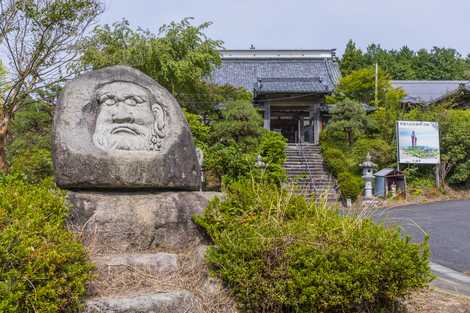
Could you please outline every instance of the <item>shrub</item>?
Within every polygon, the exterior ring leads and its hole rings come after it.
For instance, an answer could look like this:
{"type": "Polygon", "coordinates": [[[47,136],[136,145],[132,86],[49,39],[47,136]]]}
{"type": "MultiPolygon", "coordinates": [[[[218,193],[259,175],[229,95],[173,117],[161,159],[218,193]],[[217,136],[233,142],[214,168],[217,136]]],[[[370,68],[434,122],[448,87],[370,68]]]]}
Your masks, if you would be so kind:
{"type": "Polygon", "coordinates": [[[281,134],[275,132],[269,131],[264,131],[260,139],[260,142],[258,147],[259,153],[263,160],[266,164],[266,169],[263,175],[264,180],[279,184],[281,182],[285,181],[287,177],[285,170],[283,166],[286,159],[286,155],[285,150],[286,150],[287,142],[286,138],[281,134]]]}
{"type": "Polygon", "coordinates": [[[344,152],[339,149],[335,148],[328,147],[328,146],[324,147],[323,147],[322,151],[323,157],[328,168],[333,175],[337,176],[341,173],[345,172],[349,170],[349,166],[344,154],[344,152]]]}
{"type": "Polygon", "coordinates": [[[196,146],[204,150],[207,144],[210,132],[210,126],[204,124],[201,117],[197,114],[186,111],[188,110],[183,110],[186,119],[191,130],[194,141],[196,146]]]}
{"type": "Polygon", "coordinates": [[[224,202],[218,199],[213,200],[202,216],[195,216],[196,222],[207,230],[215,245],[209,249],[206,257],[214,274],[221,278],[231,289],[244,312],[270,312],[274,313],[289,312],[352,312],[367,308],[369,312],[377,312],[380,307],[408,293],[411,289],[425,286],[432,277],[428,264],[429,248],[427,241],[421,244],[410,243],[408,238],[402,239],[397,228],[385,228],[367,219],[361,219],[339,215],[336,211],[312,202],[308,204],[303,197],[293,195],[273,185],[261,185],[245,180],[233,184],[227,188],[224,202]]]}
{"type": "Polygon", "coordinates": [[[64,198],[60,191],[40,185],[31,185],[12,176],[0,178],[0,263],[2,268],[0,272],[0,312],[76,312],[79,306],[80,298],[86,292],[86,284],[90,276],[91,267],[87,262],[86,254],[83,248],[66,229],[64,225],[68,210],[64,204],[64,198]]]}
{"type": "Polygon", "coordinates": [[[353,144],[352,153],[355,163],[358,164],[362,163],[365,159],[368,152],[371,154],[372,159],[378,166],[380,168],[387,166],[395,161],[396,151],[394,145],[390,143],[388,143],[381,139],[376,139],[362,138],[353,144]]]}
{"type": "Polygon", "coordinates": [[[40,182],[45,179],[53,176],[53,172],[52,159],[50,150],[44,149],[33,149],[16,156],[11,165],[10,170],[12,174],[20,176],[25,180],[30,183],[35,184],[40,182]]]}
{"type": "Polygon", "coordinates": [[[362,178],[359,176],[352,174],[348,172],[343,172],[338,175],[338,183],[340,188],[341,194],[345,199],[349,198],[354,201],[362,191],[364,184],[362,178]]]}

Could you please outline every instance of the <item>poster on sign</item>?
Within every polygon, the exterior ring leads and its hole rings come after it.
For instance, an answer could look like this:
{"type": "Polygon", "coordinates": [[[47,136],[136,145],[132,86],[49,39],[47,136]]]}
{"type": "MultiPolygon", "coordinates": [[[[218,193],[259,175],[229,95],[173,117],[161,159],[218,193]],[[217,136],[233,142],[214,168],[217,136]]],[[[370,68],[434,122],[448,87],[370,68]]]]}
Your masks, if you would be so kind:
{"type": "Polygon", "coordinates": [[[439,127],[437,122],[413,121],[398,121],[397,124],[398,152],[398,159],[399,163],[414,164],[439,164],[440,162],[439,127]]]}

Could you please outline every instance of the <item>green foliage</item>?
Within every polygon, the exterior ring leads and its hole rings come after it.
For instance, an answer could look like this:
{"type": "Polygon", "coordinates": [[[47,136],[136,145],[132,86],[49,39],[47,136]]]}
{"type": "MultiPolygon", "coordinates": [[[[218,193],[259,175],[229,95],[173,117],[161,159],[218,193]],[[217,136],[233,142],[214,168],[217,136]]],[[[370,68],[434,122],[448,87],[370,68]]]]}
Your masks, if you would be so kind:
{"type": "Polygon", "coordinates": [[[345,156],[345,153],[341,150],[337,148],[332,147],[322,143],[322,154],[327,166],[329,170],[333,175],[337,177],[341,173],[349,171],[350,166],[348,161],[345,156]]]}
{"type": "Polygon", "coordinates": [[[361,177],[353,174],[349,172],[343,172],[339,173],[337,178],[340,189],[341,195],[346,199],[350,199],[354,202],[356,199],[363,189],[364,183],[361,177]]]}
{"type": "Polygon", "coordinates": [[[213,123],[210,141],[214,143],[229,143],[233,141],[238,144],[249,147],[254,145],[262,130],[262,117],[254,107],[250,101],[232,101],[224,104],[224,106],[221,111],[222,118],[213,123]]]}
{"type": "Polygon", "coordinates": [[[391,228],[387,229],[368,220],[339,215],[335,210],[313,203],[306,203],[305,198],[291,194],[273,185],[261,185],[249,180],[244,180],[228,186],[224,200],[214,199],[202,216],[195,217],[196,222],[206,230],[214,242],[206,257],[214,274],[223,279],[235,296],[244,312],[355,312],[359,311],[378,312],[384,305],[408,293],[414,288],[423,287],[431,280],[428,243],[415,244],[401,238],[399,229],[391,228]]]}
{"type": "MultiPolygon", "coordinates": [[[[371,104],[375,104],[375,67],[371,66],[351,72],[350,74],[349,74],[342,77],[333,95],[326,98],[327,103],[335,103],[344,99],[345,98],[349,98],[362,103],[371,104]]],[[[393,89],[390,82],[390,77],[383,70],[379,68],[378,81],[378,101],[377,105],[384,102],[386,97],[387,93],[393,89]]]]}
{"type": "Polygon", "coordinates": [[[347,44],[346,48],[340,63],[343,75],[348,75],[359,69],[372,66],[378,63],[383,70],[394,80],[461,80],[466,78],[468,74],[467,59],[463,58],[455,49],[434,47],[429,51],[425,49],[414,51],[405,46],[398,50],[387,50],[376,44],[372,44],[368,46],[365,52],[358,48],[351,39],[347,44]]]}
{"type": "Polygon", "coordinates": [[[359,195],[362,191],[364,184],[361,177],[357,173],[359,163],[355,161],[355,157],[348,157],[346,152],[333,146],[322,143],[322,153],[328,170],[336,177],[342,197],[346,199],[356,200],[359,195]]]}
{"type": "Polygon", "coordinates": [[[211,128],[210,126],[204,124],[200,115],[183,110],[186,119],[191,130],[194,141],[196,146],[200,148],[204,151],[207,150],[207,144],[211,128]]]}
{"type": "Polygon", "coordinates": [[[254,151],[248,151],[243,147],[234,142],[225,145],[220,143],[210,146],[204,160],[204,167],[206,171],[210,171],[219,177],[229,180],[234,180],[248,175],[255,170],[256,154],[254,151]]]}
{"type": "Polygon", "coordinates": [[[352,154],[355,164],[361,164],[364,160],[369,152],[372,158],[379,168],[382,168],[391,164],[395,161],[396,153],[395,146],[387,142],[382,139],[368,138],[362,138],[357,140],[352,148],[352,154]]]}
{"type": "Polygon", "coordinates": [[[378,156],[387,149],[381,145],[383,143],[379,139],[375,140],[367,141],[364,136],[373,128],[365,113],[363,106],[358,102],[345,98],[342,102],[338,103],[333,111],[333,115],[331,120],[322,132],[321,138],[322,152],[327,166],[332,174],[336,176],[339,185],[339,189],[343,197],[355,200],[361,192],[363,184],[362,180],[358,173],[358,164],[364,160],[359,157],[367,154],[369,147],[364,145],[374,143],[378,156]],[[364,152],[365,147],[367,150],[364,152]]]}
{"type": "Polygon", "coordinates": [[[283,166],[286,160],[286,156],[285,152],[287,144],[287,139],[283,135],[276,132],[268,131],[264,130],[260,139],[259,145],[257,150],[259,155],[261,156],[264,163],[266,163],[266,167],[265,171],[262,176],[264,181],[268,181],[273,183],[277,183],[282,182],[287,178],[285,170],[283,166]]]}
{"type": "Polygon", "coordinates": [[[360,103],[347,98],[346,98],[335,105],[332,114],[332,118],[325,128],[324,131],[323,139],[331,143],[341,143],[349,146],[349,140],[352,143],[360,137],[364,135],[368,128],[368,122],[364,108],[360,103]]]}
{"type": "Polygon", "coordinates": [[[210,24],[206,22],[195,26],[191,24],[191,18],[186,18],[177,23],[173,22],[160,28],[158,34],[140,29],[134,30],[126,20],[111,25],[97,26],[92,35],[83,45],[83,55],[81,61],[84,67],[96,69],[118,64],[125,64],[137,68],[157,81],[175,95],[182,105],[194,112],[210,111],[218,103],[228,99],[248,99],[252,97],[246,91],[228,86],[215,86],[209,85],[202,79],[209,75],[220,62],[219,50],[223,42],[208,38],[205,33],[210,24]]]}
{"type": "Polygon", "coordinates": [[[10,169],[10,174],[15,176],[19,176],[26,181],[32,184],[36,184],[46,179],[50,179],[53,175],[53,171],[52,158],[50,150],[44,149],[34,149],[23,153],[17,156],[11,164],[10,169]]]}
{"type": "Polygon", "coordinates": [[[350,39],[347,44],[344,52],[341,59],[340,64],[340,70],[343,75],[348,75],[355,71],[356,71],[365,67],[364,57],[362,51],[358,48],[357,48],[355,43],[350,39]]]}
{"type": "Polygon", "coordinates": [[[7,148],[7,156],[10,166],[10,171],[13,175],[17,175],[31,183],[38,183],[44,179],[51,177],[53,174],[52,162],[50,148],[50,144],[52,117],[52,108],[48,105],[42,102],[31,102],[23,107],[16,113],[15,118],[11,125],[10,131],[11,135],[7,148]]]}
{"type": "Polygon", "coordinates": [[[80,300],[86,290],[86,284],[90,277],[91,266],[88,262],[85,251],[81,245],[65,227],[65,220],[68,214],[68,210],[64,203],[63,193],[39,184],[29,184],[12,176],[5,176],[0,179],[0,263],[2,267],[0,274],[0,311],[5,313],[24,312],[76,312],[80,305],[80,300]]]}
{"type": "Polygon", "coordinates": [[[262,119],[259,113],[249,101],[231,101],[224,104],[220,112],[221,118],[212,123],[208,141],[209,147],[205,159],[204,167],[226,181],[233,181],[243,177],[254,176],[260,177],[264,180],[274,181],[279,183],[285,179],[283,164],[285,160],[285,155],[286,141],[282,135],[262,129],[262,119]],[[262,157],[262,161],[266,164],[266,169],[263,171],[255,166],[258,154],[262,157]]]}

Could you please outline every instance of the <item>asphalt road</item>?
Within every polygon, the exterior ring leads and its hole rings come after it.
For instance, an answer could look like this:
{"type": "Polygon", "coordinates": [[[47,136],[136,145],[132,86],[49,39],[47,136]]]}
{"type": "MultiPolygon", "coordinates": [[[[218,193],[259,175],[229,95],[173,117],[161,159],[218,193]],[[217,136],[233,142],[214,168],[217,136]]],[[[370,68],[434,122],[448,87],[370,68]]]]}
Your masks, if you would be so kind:
{"type": "Polygon", "coordinates": [[[443,265],[451,269],[461,272],[470,272],[470,201],[446,201],[427,204],[406,206],[379,211],[375,218],[384,221],[385,224],[399,224],[405,232],[411,235],[414,241],[422,241],[424,237],[423,230],[430,235],[431,257],[431,262],[443,265]]]}

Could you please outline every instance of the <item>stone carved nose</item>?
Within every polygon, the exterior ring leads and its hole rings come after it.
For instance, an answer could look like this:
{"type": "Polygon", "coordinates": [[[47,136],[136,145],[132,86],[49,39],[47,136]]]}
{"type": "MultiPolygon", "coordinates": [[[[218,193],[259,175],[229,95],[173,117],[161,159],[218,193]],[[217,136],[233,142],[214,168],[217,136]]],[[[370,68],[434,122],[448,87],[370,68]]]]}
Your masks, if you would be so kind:
{"type": "Polygon", "coordinates": [[[134,123],[135,120],[131,112],[128,111],[126,106],[124,105],[120,105],[120,103],[119,103],[117,104],[116,104],[112,113],[112,119],[113,123],[123,124],[124,123],[134,123]]]}

